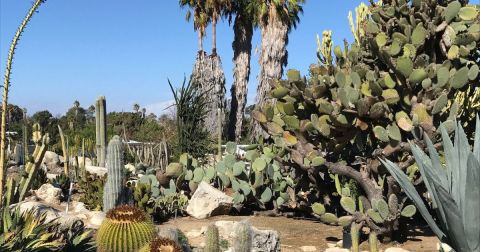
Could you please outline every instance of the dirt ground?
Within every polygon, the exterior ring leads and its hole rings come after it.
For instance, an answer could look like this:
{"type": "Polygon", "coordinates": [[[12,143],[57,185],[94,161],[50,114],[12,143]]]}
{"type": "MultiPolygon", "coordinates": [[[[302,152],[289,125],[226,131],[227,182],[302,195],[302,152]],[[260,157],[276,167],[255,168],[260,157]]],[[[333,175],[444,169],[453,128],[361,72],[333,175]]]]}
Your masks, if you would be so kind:
{"type": "MultiPolygon", "coordinates": [[[[184,233],[194,230],[199,230],[204,226],[216,221],[222,220],[239,221],[247,219],[254,226],[260,229],[272,229],[279,232],[281,241],[282,251],[301,251],[299,248],[303,246],[315,246],[318,251],[323,251],[328,247],[327,243],[334,244],[342,239],[342,227],[326,225],[317,221],[297,219],[281,217],[247,216],[218,216],[205,220],[198,220],[191,217],[184,217],[169,221],[163,225],[175,227],[179,229],[184,233]]],[[[417,229],[409,234],[406,242],[400,244],[396,243],[381,244],[380,249],[385,249],[391,247],[400,247],[409,251],[419,251],[432,252],[437,251],[436,247],[439,240],[431,234],[426,235],[417,229]]],[[[204,239],[200,237],[196,239],[189,239],[190,244],[197,247],[204,239]]],[[[364,241],[361,245],[362,250],[368,250],[368,241],[364,241]]]]}

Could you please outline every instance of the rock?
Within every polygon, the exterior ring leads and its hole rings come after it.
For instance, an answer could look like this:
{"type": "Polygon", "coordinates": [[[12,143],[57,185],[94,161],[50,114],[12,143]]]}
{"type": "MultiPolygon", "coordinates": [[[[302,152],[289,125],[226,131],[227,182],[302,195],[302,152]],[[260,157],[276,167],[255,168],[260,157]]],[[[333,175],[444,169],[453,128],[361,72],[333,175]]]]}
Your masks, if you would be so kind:
{"type": "MultiPolygon", "coordinates": [[[[70,163],[74,166],[79,167],[83,167],[84,165],[83,158],[82,156],[78,156],[78,163],[80,164],[77,164],[77,158],[74,157],[70,158],[70,163]]],[[[92,166],[92,162],[90,158],[86,157],[85,160],[85,166],[92,166]]]]}
{"type": "Polygon", "coordinates": [[[47,183],[45,184],[44,184],[38,189],[35,192],[36,197],[45,202],[49,204],[59,205],[60,203],[60,199],[62,196],[62,190],[59,188],[53,186],[52,184],[47,183]]]}
{"type": "MultiPolygon", "coordinates": [[[[82,221],[82,223],[84,219],[81,218],[81,216],[76,215],[72,213],[70,213],[66,214],[65,212],[61,212],[59,218],[55,220],[55,222],[60,224],[60,229],[62,230],[66,230],[70,228],[74,223],[78,221],[82,221]]],[[[86,216],[84,214],[85,218],[86,220],[86,216]]]]}
{"type": "Polygon", "coordinates": [[[47,151],[42,161],[42,162],[46,167],[47,171],[51,173],[58,174],[62,172],[63,168],[61,165],[63,157],[60,156],[54,152],[50,151],[47,151]]]}
{"type": "Polygon", "coordinates": [[[338,247],[337,246],[337,244],[333,243],[327,243],[327,247],[330,248],[338,247]]]}
{"type": "Polygon", "coordinates": [[[90,225],[91,225],[96,228],[98,228],[102,223],[106,216],[105,213],[104,213],[100,211],[93,211],[90,213],[92,213],[90,218],[89,221],[90,225]]]}
{"type": "Polygon", "coordinates": [[[410,251],[401,248],[395,247],[392,247],[388,248],[384,251],[387,252],[408,252],[410,251]]]}
{"type": "Polygon", "coordinates": [[[349,249],[339,248],[328,248],[324,251],[327,252],[350,252],[350,250],[349,249]]]}
{"type": "Polygon", "coordinates": [[[82,202],[72,201],[72,204],[71,202],[73,212],[78,213],[84,213],[89,211],[90,210],[86,209],[85,204],[82,202]]]}
{"type": "Polygon", "coordinates": [[[24,203],[19,203],[19,208],[22,213],[28,211],[33,211],[37,218],[44,214],[46,215],[46,219],[45,220],[46,222],[50,222],[55,219],[59,217],[59,211],[51,207],[40,202],[22,202],[24,203]]]}
{"type": "Polygon", "coordinates": [[[448,244],[444,243],[437,243],[437,251],[452,252],[453,250],[448,244]]]}
{"type": "Polygon", "coordinates": [[[300,250],[304,252],[313,252],[317,251],[316,247],[314,246],[304,246],[300,247],[300,250]]]}
{"type": "Polygon", "coordinates": [[[273,252],[280,251],[280,238],[278,232],[274,230],[260,230],[254,227],[252,227],[252,251],[265,252],[273,252]]]}
{"type": "Polygon", "coordinates": [[[342,248],[343,246],[343,240],[341,240],[337,242],[336,245],[337,247],[342,248]]]}
{"type": "Polygon", "coordinates": [[[92,166],[86,165],[88,166],[85,166],[86,171],[92,174],[95,174],[99,176],[104,176],[107,172],[107,168],[103,167],[92,166]]]}
{"type": "Polygon", "coordinates": [[[203,219],[207,218],[211,216],[219,215],[228,214],[233,205],[233,198],[227,195],[213,187],[205,182],[201,182],[197,189],[190,200],[186,209],[187,213],[191,216],[198,219],[203,219]]]}
{"type": "Polygon", "coordinates": [[[161,227],[157,227],[157,233],[159,237],[166,238],[174,241],[178,243],[178,232],[176,228],[163,227],[159,226],[161,227]]]}
{"type": "Polygon", "coordinates": [[[125,165],[125,168],[131,172],[132,174],[136,174],[136,169],[134,165],[130,163],[129,163],[125,165]]]}

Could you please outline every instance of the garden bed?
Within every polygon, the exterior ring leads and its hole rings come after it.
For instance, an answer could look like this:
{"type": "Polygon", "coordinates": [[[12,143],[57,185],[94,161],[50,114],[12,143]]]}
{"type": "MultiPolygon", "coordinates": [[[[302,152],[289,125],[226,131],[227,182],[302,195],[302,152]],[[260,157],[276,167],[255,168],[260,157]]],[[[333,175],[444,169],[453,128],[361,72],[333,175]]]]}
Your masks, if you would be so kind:
{"type": "MultiPolygon", "coordinates": [[[[323,251],[331,245],[334,245],[342,239],[342,227],[326,225],[320,222],[312,220],[306,220],[282,217],[248,216],[218,216],[203,220],[198,220],[191,217],[185,217],[174,219],[162,225],[179,228],[187,236],[192,247],[198,247],[203,241],[203,236],[189,237],[189,234],[195,233],[211,223],[222,220],[236,221],[247,220],[254,226],[260,229],[270,229],[275,230],[280,234],[281,251],[302,251],[301,248],[305,246],[314,246],[319,251],[323,251]]],[[[407,241],[400,243],[396,243],[381,244],[380,249],[385,249],[391,247],[400,247],[409,251],[437,251],[436,247],[439,240],[427,229],[424,233],[424,227],[419,227],[409,233],[407,241]]],[[[364,241],[361,246],[361,250],[368,250],[368,241],[364,241]]]]}

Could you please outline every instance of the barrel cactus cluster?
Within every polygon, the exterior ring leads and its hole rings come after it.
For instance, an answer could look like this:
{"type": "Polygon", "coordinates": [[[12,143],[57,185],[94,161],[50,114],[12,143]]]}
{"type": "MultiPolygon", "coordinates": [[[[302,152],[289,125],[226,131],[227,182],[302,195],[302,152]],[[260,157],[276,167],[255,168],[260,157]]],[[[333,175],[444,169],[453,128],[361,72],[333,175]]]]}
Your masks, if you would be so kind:
{"type": "MultiPolygon", "coordinates": [[[[354,181],[369,207],[364,204],[365,214],[371,222],[366,224],[380,234],[388,234],[397,228],[396,221],[401,216],[411,216],[414,212],[414,206],[404,206],[398,199],[399,191],[385,171],[378,158],[387,157],[409,172],[414,180],[417,169],[407,141],[412,139],[422,145],[424,133],[434,139],[439,135],[438,129],[441,123],[451,133],[454,128],[456,119],[462,119],[467,125],[480,101],[479,83],[478,50],[480,39],[480,24],[477,8],[462,1],[420,1],[390,0],[359,9],[356,16],[358,25],[352,25],[355,41],[350,45],[332,47],[331,33],[325,32],[318,51],[319,63],[311,65],[308,79],[301,76],[300,71],[290,70],[287,74],[288,79],[272,82],[274,87],[270,94],[273,102],[251,113],[270,136],[275,146],[286,152],[280,165],[288,165],[296,171],[297,177],[309,177],[309,195],[316,195],[319,203],[329,206],[334,200],[331,195],[336,195],[346,213],[354,212],[357,216],[361,211],[348,203],[357,202],[334,191],[321,191],[321,184],[334,184],[334,177],[339,175],[342,181],[354,181]]],[[[296,189],[304,189],[299,182],[296,189]]]]}
{"type": "Polygon", "coordinates": [[[120,252],[121,251],[136,251],[142,248],[155,238],[156,232],[155,227],[152,223],[149,216],[144,212],[138,208],[126,205],[122,205],[108,211],[105,218],[97,232],[96,241],[98,251],[120,252]]]}

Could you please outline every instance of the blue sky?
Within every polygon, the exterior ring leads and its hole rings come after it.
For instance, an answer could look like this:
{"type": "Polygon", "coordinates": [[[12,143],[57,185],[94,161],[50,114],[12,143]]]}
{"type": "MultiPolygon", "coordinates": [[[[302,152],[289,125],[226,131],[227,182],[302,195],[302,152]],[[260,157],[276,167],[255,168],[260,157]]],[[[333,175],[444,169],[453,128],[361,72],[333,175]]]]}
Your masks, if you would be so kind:
{"type": "MultiPolygon", "coordinates": [[[[12,83],[9,102],[27,108],[30,114],[36,111],[47,109],[55,115],[64,113],[77,99],[84,108],[93,104],[97,96],[103,95],[107,96],[107,107],[109,111],[131,111],[133,103],[138,103],[150,112],[160,113],[166,102],[171,101],[172,97],[167,81],[169,78],[175,86],[180,86],[185,75],[190,75],[197,50],[197,36],[194,32],[192,24],[185,21],[185,10],[180,8],[177,0],[140,0],[136,1],[116,0],[84,0],[80,1],[64,0],[48,0],[30,22],[18,46],[11,78],[12,83]]],[[[334,44],[343,44],[342,39],[352,40],[347,18],[348,11],[354,9],[361,1],[357,0],[327,1],[323,0],[307,0],[297,29],[291,32],[288,48],[289,54],[289,63],[287,68],[296,68],[306,74],[309,65],[316,62],[316,35],[327,29],[333,30],[334,44]]],[[[31,4],[33,0],[0,0],[0,54],[2,78],[10,42],[18,26],[31,4]]],[[[217,50],[222,59],[227,82],[228,94],[232,83],[233,53],[231,46],[233,35],[232,27],[225,21],[218,26],[217,50]]],[[[254,103],[258,70],[258,52],[254,53],[252,59],[252,70],[250,79],[248,97],[249,103],[254,103]]],[[[260,31],[256,30],[253,43],[254,49],[260,48],[260,31]]],[[[210,36],[204,42],[206,51],[210,51],[210,36]]]]}

